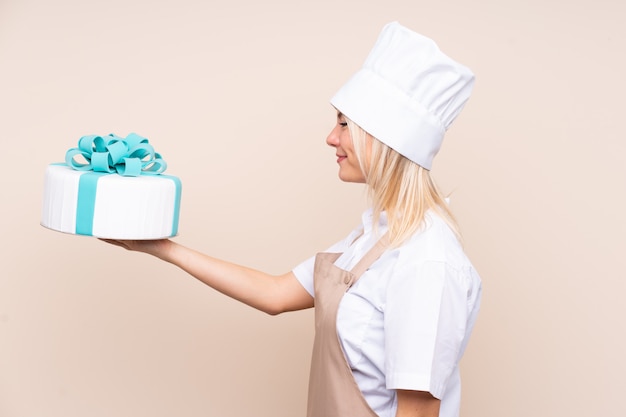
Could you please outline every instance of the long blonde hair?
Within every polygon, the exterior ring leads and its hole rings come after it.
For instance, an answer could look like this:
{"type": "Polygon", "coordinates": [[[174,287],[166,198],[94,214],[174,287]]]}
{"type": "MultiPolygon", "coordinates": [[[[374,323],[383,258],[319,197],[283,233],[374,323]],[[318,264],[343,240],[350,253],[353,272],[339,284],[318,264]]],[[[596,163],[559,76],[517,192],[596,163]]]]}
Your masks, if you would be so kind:
{"type": "Polygon", "coordinates": [[[443,195],[432,179],[428,170],[400,154],[382,142],[369,135],[357,124],[346,118],[357,158],[365,177],[368,190],[368,196],[372,205],[374,220],[374,224],[378,224],[379,219],[383,211],[387,213],[390,246],[395,247],[399,246],[407,240],[424,225],[426,212],[431,209],[444,220],[460,240],[460,235],[458,225],[443,195]],[[367,150],[369,146],[371,151],[369,161],[367,157],[367,150]]]}

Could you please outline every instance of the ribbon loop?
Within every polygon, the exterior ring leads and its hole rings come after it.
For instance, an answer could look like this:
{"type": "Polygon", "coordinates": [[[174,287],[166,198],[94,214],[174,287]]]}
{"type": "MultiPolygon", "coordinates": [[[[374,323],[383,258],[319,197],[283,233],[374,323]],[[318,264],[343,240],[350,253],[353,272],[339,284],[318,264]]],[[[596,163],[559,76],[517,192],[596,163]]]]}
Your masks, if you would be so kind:
{"type": "Polygon", "coordinates": [[[79,138],[78,147],[69,149],[66,153],[66,164],[76,170],[112,173],[116,173],[123,176],[158,175],[166,170],[167,164],[149,143],[148,139],[135,133],[131,133],[124,138],[111,134],[106,136],[88,135],[79,138]],[[84,162],[75,158],[84,158],[84,162]]]}
{"type": "Polygon", "coordinates": [[[91,156],[91,166],[94,172],[105,172],[110,173],[114,172],[111,167],[109,163],[109,152],[94,152],[91,156]]]}

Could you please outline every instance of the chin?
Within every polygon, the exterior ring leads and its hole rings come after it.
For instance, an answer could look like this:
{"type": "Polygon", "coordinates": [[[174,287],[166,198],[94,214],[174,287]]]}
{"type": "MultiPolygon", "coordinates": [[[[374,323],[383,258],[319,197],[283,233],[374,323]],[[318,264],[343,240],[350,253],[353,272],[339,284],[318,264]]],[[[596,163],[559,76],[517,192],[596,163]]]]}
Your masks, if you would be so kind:
{"type": "Polygon", "coordinates": [[[342,174],[340,171],[339,175],[338,175],[341,181],[349,183],[365,183],[365,178],[364,178],[360,176],[352,175],[348,175],[342,174]]]}

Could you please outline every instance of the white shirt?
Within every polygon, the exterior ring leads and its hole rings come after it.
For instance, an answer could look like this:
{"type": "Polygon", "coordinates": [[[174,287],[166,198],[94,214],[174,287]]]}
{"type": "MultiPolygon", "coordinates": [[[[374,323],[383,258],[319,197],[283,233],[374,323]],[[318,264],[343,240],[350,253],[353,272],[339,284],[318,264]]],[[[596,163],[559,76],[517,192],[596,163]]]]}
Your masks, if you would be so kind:
{"type": "MultiPolygon", "coordinates": [[[[397,408],[396,389],[427,391],[441,400],[440,417],[458,417],[460,405],[460,386],[459,361],[468,342],[479,308],[481,292],[481,281],[450,228],[437,215],[428,213],[426,220],[426,226],[399,248],[387,250],[361,277],[348,291],[340,303],[337,320],[338,335],[356,381],[368,404],[380,417],[394,417],[397,408]]],[[[362,216],[363,225],[324,252],[343,253],[334,264],[349,271],[387,230],[387,221],[383,212],[376,235],[373,226],[372,213],[369,209],[362,216]],[[364,234],[353,243],[362,230],[364,234]]],[[[314,296],[313,273],[315,256],[296,266],[293,271],[298,280],[310,294],[314,296]]]]}

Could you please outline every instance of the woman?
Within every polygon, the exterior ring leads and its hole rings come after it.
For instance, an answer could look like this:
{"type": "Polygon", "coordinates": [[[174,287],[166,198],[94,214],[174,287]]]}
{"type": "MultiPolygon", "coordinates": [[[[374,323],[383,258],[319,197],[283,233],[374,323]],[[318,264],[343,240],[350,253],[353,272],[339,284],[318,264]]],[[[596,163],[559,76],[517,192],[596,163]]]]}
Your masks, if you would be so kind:
{"type": "Polygon", "coordinates": [[[362,217],[363,224],[343,240],[282,276],[274,276],[207,256],[168,240],[150,241],[108,241],[125,248],[148,253],[176,265],[216,290],[272,315],[315,306],[316,330],[309,388],[308,417],[352,416],[425,417],[458,415],[460,402],[459,362],[472,329],[480,302],[481,286],[480,279],[459,244],[456,224],[443,197],[430,178],[429,171],[445,132],[469,98],[474,78],[470,71],[443,54],[432,41],[394,22],[385,26],[363,67],[339,91],[331,101],[337,112],[337,122],[326,142],[335,149],[341,180],[367,184],[372,206],[362,217]]]}

